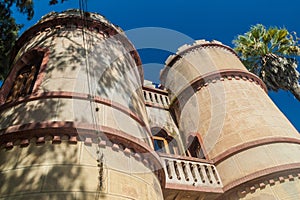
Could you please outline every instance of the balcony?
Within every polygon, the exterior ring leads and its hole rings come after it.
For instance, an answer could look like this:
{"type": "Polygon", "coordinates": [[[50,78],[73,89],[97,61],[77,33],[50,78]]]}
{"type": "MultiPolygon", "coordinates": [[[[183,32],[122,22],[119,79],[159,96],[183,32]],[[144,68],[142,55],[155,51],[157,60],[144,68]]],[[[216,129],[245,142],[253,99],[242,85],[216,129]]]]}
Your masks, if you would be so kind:
{"type": "Polygon", "coordinates": [[[167,92],[159,89],[150,88],[146,87],[144,87],[143,90],[144,98],[146,105],[150,106],[151,107],[156,107],[166,109],[168,109],[169,105],[169,99],[167,95],[167,92]]]}
{"type": "Polygon", "coordinates": [[[207,161],[202,159],[165,154],[160,154],[161,161],[165,171],[166,177],[164,192],[165,199],[173,199],[180,196],[180,199],[194,199],[193,196],[196,199],[200,197],[211,199],[215,198],[222,193],[223,193],[221,180],[215,166],[207,161]]]}

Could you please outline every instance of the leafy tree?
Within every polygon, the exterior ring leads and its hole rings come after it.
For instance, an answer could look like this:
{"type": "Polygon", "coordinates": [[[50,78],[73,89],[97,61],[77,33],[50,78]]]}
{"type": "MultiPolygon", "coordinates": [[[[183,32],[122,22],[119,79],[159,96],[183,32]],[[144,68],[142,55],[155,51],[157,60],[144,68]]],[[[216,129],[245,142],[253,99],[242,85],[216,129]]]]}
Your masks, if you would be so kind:
{"type": "MultiPolygon", "coordinates": [[[[14,45],[16,40],[18,36],[18,32],[23,25],[17,24],[15,20],[12,15],[12,7],[14,4],[18,11],[26,15],[28,20],[32,19],[34,14],[33,1],[31,0],[0,0],[0,80],[3,80],[6,76],[9,70],[9,55],[10,51],[14,45]]],[[[59,3],[57,0],[49,0],[49,4],[52,5],[59,3]]],[[[61,0],[62,4],[65,0],[61,0]]]]}
{"type": "Polygon", "coordinates": [[[235,46],[235,51],[237,52],[247,69],[261,78],[264,82],[269,90],[277,91],[280,89],[290,91],[300,102],[300,96],[299,73],[296,68],[297,68],[298,62],[295,57],[300,55],[299,40],[295,33],[290,33],[287,29],[274,27],[267,28],[261,24],[256,25],[251,27],[250,30],[243,35],[239,35],[233,42],[235,46]]]}

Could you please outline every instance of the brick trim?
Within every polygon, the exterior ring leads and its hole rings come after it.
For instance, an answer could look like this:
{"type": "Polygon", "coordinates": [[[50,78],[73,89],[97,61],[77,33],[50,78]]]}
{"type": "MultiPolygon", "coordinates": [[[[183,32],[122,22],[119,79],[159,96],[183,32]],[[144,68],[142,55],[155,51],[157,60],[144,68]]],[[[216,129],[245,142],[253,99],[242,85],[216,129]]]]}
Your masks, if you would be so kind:
{"type": "Polygon", "coordinates": [[[100,33],[104,33],[110,36],[114,36],[124,44],[124,46],[128,51],[134,60],[138,69],[141,79],[141,83],[143,83],[144,78],[141,60],[137,51],[131,42],[128,40],[123,32],[112,25],[95,19],[89,18],[82,19],[80,15],[76,16],[77,15],[67,15],[63,16],[55,17],[51,19],[39,22],[24,32],[17,41],[12,51],[11,56],[11,64],[13,59],[14,59],[18,52],[25,43],[37,35],[41,31],[48,31],[52,29],[61,29],[63,26],[67,28],[72,28],[73,25],[77,28],[81,28],[86,27],[88,30],[100,33]]]}
{"type": "Polygon", "coordinates": [[[258,85],[267,93],[267,89],[265,85],[261,79],[260,79],[255,75],[249,72],[243,70],[239,70],[237,69],[233,70],[229,69],[231,70],[221,70],[208,73],[198,77],[191,81],[188,86],[187,86],[181,90],[177,96],[173,99],[172,99],[169,107],[171,108],[175,106],[179,106],[183,107],[191,96],[202,88],[207,86],[210,84],[216,83],[218,81],[231,80],[233,79],[247,81],[254,83],[258,85]]]}
{"type": "Polygon", "coordinates": [[[32,93],[35,93],[40,85],[44,75],[44,71],[47,65],[49,58],[49,51],[48,49],[40,48],[35,48],[23,53],[23,54],[19,59],[15,61],[14,65],[11,69],[7,77],[3,83],[3,85],[0,91],[0,105],[4,104],[11,89],[13,85],[13,83],[16,78],[17,74],[24,66],[23,58],[24,60],[25,56],[27,56],[26,60],[33,59],[37,59],[35,58],[39,53],[41,57],[42,56],[43,56],[42,61],[40,65],[38,75],[33,88],[32,93]]]}
{"type": "Polygon", "coordinates": [[[43,99],[54,98],[78,99],[85,100],[89,100],[111,107],[120,111],[129,116],[136,121],[147,130],[147,132],[151,135],[150,131],[147,127],[144,121],[137,115],[129,109],[122,105],[116,102],[96,96],[92,97],[88,94],[71,92],[53,91],[52,92],[38,93],[33,94],[24,98],[20,98],[16,101],[8,103],[4,103],[0,108],[0,112],[5,109],[15,106],[22,103],[43,99]]]}
{"type": "Polygon", "coordinates": [[[259,139],[238,145],[226,150],[226,151],[220,154],[219,155],[212,159],[214,164],[216,165],[218,164],[229,157],[233,155],[248,149],[253,148],[255,147],[273,143],[291,143],[300,144],[300,139],[284,137],[273,137],[269,138],[259,138],[259,139]]]}
{"type": "Polygon", "coordinates": [[[71,144],[75,144],[79,141],[83,141],[85,145],[90,145],[93,143],[97,144],[101,147],[109,146],[116,151],[122,150],[126,155],[135,157],[135,158],[154,171],[163,185],[165,185],[165,175],[158,154],[146,143],[142,140],[128,134],[120,130],[105,126],[96,126],[92,124],[78,123],[67,121],[51,121],[47,122],[40,122],[13,126],[3,130],[0,130],[0,147],[3,148],[10,149],[18,145],[21,147],[27,147],[31,141],[35,141],[36,144],[41,144],[45,143],[46,138],[50,137],[53,144],[60,144],[64,138],[71,144]]]}
{"type": "MultiPolygon", "coordinates": [[[[233,50],[229,47],[225,45],[216,43],[206,43],[204,44],[192,45],[186,49],[182,51],[176,53],[175,57],[168,63],[166,63],[166,66],[172,67],[176,62],[186,54],[196,49],[201,49],[213,47],[216,48],[221,48],[226,50],[230,52],[234,55],[239,59],[238,55],[236,54],[234,50],[233,50]]],[[[164,69],[162,72],[163,75],[164,71],[164,69]]]]}
{"type": "Polygon", "coordinates": [[[272,167],[255,172],[251,174],[247,175],[242,178],[238,179],[223,187],[223,191],[226,192],[235,188],[250,181],[255,180],[258,182],[260,181],[258,179],[263,177],[265,176],[269,176],[276,173],[293,170],[300,169],[300,163],[294,163],[292,164],[288,164],[272,167]]]}

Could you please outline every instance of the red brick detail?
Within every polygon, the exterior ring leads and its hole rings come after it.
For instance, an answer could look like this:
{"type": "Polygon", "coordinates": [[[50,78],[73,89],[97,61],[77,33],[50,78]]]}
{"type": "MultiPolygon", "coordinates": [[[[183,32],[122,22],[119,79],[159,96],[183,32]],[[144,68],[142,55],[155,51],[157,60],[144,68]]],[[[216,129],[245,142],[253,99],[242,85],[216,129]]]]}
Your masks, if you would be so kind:
{"type": "MultiPolygon", "coordinates": [[[[245,176],[230,183],[223,187],[223,191],[225,192],[237,187],[243,184],[247,183],[251,181],[258,180],[263,177],[269,175],[282,172],[287,172],[291,170],[300,170],[300,163],[294,163],[292,164],[287,164],[273,167],[261,170],[245,176]]],[[[275,184],[275,180],[273,179],[269,179],[269,184],[271,185],[275,184]]],[[[292,175],[287,176],[290,180],[294,178],[292,175]]]]}
{"type": "Polygon", "coordinates": [[[92,143],[92,138],[88,137],[86,139],[85,137],[84,144],[90,146],[91,146],[93,142],[92,143]]]}
{"type": "Polygon", "coordinates": [[[288,179],[291,181],[295,179],[294,178],[292,175],[288,175],[288,179]]]}
{"type": "Polygon", "coordinates": [[[33,94],[24,98],[20,98],[16,101],[8,103],[3,104],[0,108],[0,112],[1,111],[7,108],[15,106],[22,103],[43,99],[59,98],[76,99],[87,100],[91,100],[91,98],[94,102],[102,104],[111,107],[120,111],[127,115],[136,121],[142,126],[144,127],[151,137],[151,132],[146,126],[145,122],[137,115],[129,109],[124,106],[123,105],[113,101],[99,97],[100,96],[91,97],[88,94],[71,92],[55,91],[51,91],[53,92],[37,93],[33,94]]]}
{"type": "Polygon", "coordinates": [[[275,180],[274,179],[270,179],[269,182],[270,185],[274,185],[275,184],[275,180]]]}
{"type": "Polygon", "coordinates": [[[268,144],[273,143],[291,143],[300,144],[300,139],[283,137],[272,137],[270,138],[260,138],[257,140],[241,144],[242,145],[235,146],[229,149],[212,159],[214,164],[218,164],[229,157],[233,155],[251,148],[268,144]]]}
{"type": "Polygon", "coordinates": [[[284,180],[284,177],[280,176],[279,179],[280,182],[284,182],[285,178],[284,180]]]}
{"type": "Polygon", "coordinates": [[[45,143],[45,137],[43,136],[39,137],[38,137],[36,142],[37,144],[41,144],[45,143]]]}
{"type": "Polygon", "coordinates": [[[6,142],[5,144],[5,148],[8,149],[14,148],[13,147],[13,142],[6,142]]]}
{"type": "MultiPolygon", "coordinates": [[[[215,48],[221,48],[226,50],[230,52],[234,55],[239,59],[238,55],[230,48],[227,46],[221,44],[213,43],[207,43],[203,44],[193,45],[183,51],[180,52],[176,54],[174,58],[168,63],[166,63],[167,66],[172,67],[180,58],[184,57],[184,54],[188,54],[186,53],[190,52],[195,49],[204,48],[214,47],[215,48]]],[[[163,74],[165,70],[161,72],[163,74]]]]}
{"type": "Polygon", "coordinates": [[[36,57],[36,56],[40,56],[43,55],[43,59],[41,65],[39,69],[39,73],[37,79],[34,84],[34,89],[33,87],[32,93],[35,93],[40,85],[42,80],[44,68],[45,68],[49,59],[49,53],[48,49],[38,48],[34,48],[28,52],[24,53],[15,63],[8,76],[4,82],[2,87],[0,91],[0,105],[4,104],[9,93],[13,85],[13,83],[16,77],[18,72],[24,65],[23,60],[25,55],[29,57],[26,59],[32,59],[36,57]]]}
{"type": "Polygon", "coordinates": [[[112,149],[115,151],[119,151],[120,148],[119,145],[114,143],[112,146],[112,149]]]}
{"type": "Polygon", "coordinates": [[[77,140],[78,142],[77,137],[78,136],[71,136],[69,139],[69,143],[72,144],[77,144],[77,140]]]}
{"type": "Polygon", "coordinates": [[[136,153],[133,155],[136,160],[141,161],[141,157],[139,153],[136,153]]]}
{"type": "Polygon", "coordinates": [[[47,49],[37,49],[40,51],[44,52],[44,56],[42,60],[42,62],[40,66],[39,72],[36,80],[32,91],[33,94],[37,93],[37,92],[39,89],[45,76],[45,73],[49,59],[50,51],[47,49]]]}
{"type": "Polygon", "coordinates": [[[231,76],[237,78],[235,79],[240,79],[240,77],[244,77],[250,81],[260,85],[260,86],[267,94],[267,88],[261,79],[255,75],[245,70],[233,69],[229,69],[231,70],[221,70],[208,73],[198,77],[193,80],[186,86],[180,92],[177,96],[171,103],[169,107],[171,108],[175,105],[179,105],[179,103],[182,108],[192,95],[193,95],[203,87],[210,85],[208,84],[213,84],[212,80],[220,80],[220,78],[229,79],[227,80],[232,80],[231,76]]]}
{"type": "Polygon", "coordinates": [[[53,144],[57,144],[61,143],[61,136],[60,135],[57,135],[53,136],[52,142],[53,144]]]}
{"type": "Polygon", "coordinates": [[[121,31],[117,29],[111,24],[106,23],[92,18],[87,18],[83,19],[80,15],[76,16],[77,15],[64,15],[66,16],[55,17],[51,19],[41,21],[25,31],[17,41],[12,51],[11,58],[10,64],[11,63],[19,51],[25,44],[27,42],[40,33],[38,32],[43,31],[48,32],[52,29],[61,29],[65,27],[68,29],[74,27],[81,29],[86,26],[90,31],[96,32],[102,34],[104,33],[111,37],[113,37],[117,40],[121,41],[121,42],[133,58],[135,62],[138,69],[140,75],[141,83],[143,83],[144,78],[141,60],[137,51],[132,44],[121,31]]]}
{"type": "Polygon", "coordinates": [[[20,147],[25,147],[29,145],[29,140],[27,139],[22,139],[20,143],[20,147]]]}
{"type": "Polygon", "coordinates": [[[266,184],[264,183],[260,183],[259,186],[261,188],[265,188],[266,186],[266,184]]]}
{"type": "Polygon", "coordinates": [[[124,150],[124,154],[128,156],[130,156],[132,153],[130,149],[129,148],[125,148],[124,150]]]}
{"type": "Polygon", "coordinates": [[[105,147],[107,145],[105,140],[101,140],[98,145],[100,146],[98,147],[105,147]]]}
{"type": "MultiPolygon", "coordinates": [[[[152,164],[158,172],[158,177],[161,181],[161,185],[164,186],[165,184],[165,175],[162,167],[160,161],[158,154],[147,144],[143,141],[122,131],[110,127],[102,126],[97,126],[90,124],[79,123],[63,121],[58,122],[56,121],[52,121],[50,122],[43,122],[20,125],[13,126],[6,129],[0,130],[0,146],[4,146],[4,148],[9,149],[13,148],[14,145],[17,145],[17,140],[25,140],[29,141],[34,138],[43,138],[43,140],[48,136],[52,136],[52,143],[61,143],[61,138],[68,136],[69,140],[67,141],[70,143],[77,143],[77,140],[88,142],[93,141],[91,142],[99,141],[99,137],[103,136],[106,140],[101,139],[98,145],[101,147],[111,146],[112,148],[116,148],[116,144],[121,144],[131,152],[132,151],[132,156],[139,161],[143,161],[145,159],[152,164]],[[80,134],[78,134],[78,130],[80,130],[80,134]],[[100,131],[101,135],[98,134],[100,131]]],[[[128,155],[128,151],[123,153],[128,155]]],[[[146,167],[150,166],[145,165],[146,167]]]]}

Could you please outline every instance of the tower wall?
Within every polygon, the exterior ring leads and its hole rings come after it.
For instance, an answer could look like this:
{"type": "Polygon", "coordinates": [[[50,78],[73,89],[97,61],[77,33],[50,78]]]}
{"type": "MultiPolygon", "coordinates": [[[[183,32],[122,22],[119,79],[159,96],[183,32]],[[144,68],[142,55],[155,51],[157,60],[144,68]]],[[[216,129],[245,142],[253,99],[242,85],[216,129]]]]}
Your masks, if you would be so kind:
{"type": "Polygon", "coordinates": [[[22,35],[14,50],[14,58],[12,62],[12,69],[2,88],[0,129],[1,145],[1,170],[0,181],[6,185],[0,189],[0,196],[7,199],[41,198],[62,199],[94,199],[101,196],[102,199],[162,199],[160,184],[163,175],[160,171],[160,163],[157,154],[153,152],[149,126],[142,91],[143,73],[138,54],[121,30],[99,15],[90,13],[81,13],[77,11],[68,11],[60,14],[54,13],[49,14],[22,35]],[[23,95],[11,93],[15,89],[21,89],[15,83],[25,75],[18,75],[25,65],[37,65],[38,58],[37,74],[30,92],[23,95]]]}
{"type": "Polygon", "coordinates": [[[180,130],[185,140],[192,133],[197,132],[202,138],[207,158],[214,161],[222,179],[225,195],[219,199],[252,199],[255,195],[255,199],[277,198],[281,199],[285,198],[298,199],[300,183],[294,170],[298,171],[300,160],[298,156],[300,148],[299,134],[286,118],[268,97],[263,83],[254,75],[248,72],[233,51],[228,47],[216,42],[197,41],[194,45],[181,47],[175,56],[170,56],[166,63],[167,67],[161,73],[162,84],[167,88],[171,97],[171,107],[176,116],[180,130]],[[286,181],[288,176],[293,179],[293,183],[286,181]],[[271,179],[271,185],[276,183],[276,187],[269,187],[271,179]],[[292,185],[292,190],[284,190],[292,185]],[[278,181],[280,176],[282,181],[278,181]]]}

